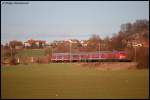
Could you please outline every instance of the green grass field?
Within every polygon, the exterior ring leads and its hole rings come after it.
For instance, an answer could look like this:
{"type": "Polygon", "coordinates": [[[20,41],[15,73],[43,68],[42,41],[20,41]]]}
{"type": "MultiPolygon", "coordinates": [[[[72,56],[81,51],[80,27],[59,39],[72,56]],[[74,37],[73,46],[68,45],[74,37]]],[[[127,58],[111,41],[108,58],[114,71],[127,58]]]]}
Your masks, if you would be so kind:
{"type": "Polygon", "coordinates": [[[1,69],[1,98],[20,98],[18,99],[27,98],[41,98],[45,99],[48,98],[52,99],[59,98],[65,99],[66,98],[72,98],[76,99],[80,98],[93,99],[99,98],[100,99],[110,98],[117,99],[121,98],[130,99],[142,99],[149,98],[149,71],[147,70],[135,70],[113,71],[101,71],[94,69],[81,67],[76,64],[65,64],[61,63],[55,64],[57,63],[53,64],[43,64],[23,65],[11,66],[7,67],[2,66],[1,69]]]}
{"type": "Polygon", "coordinates": [[[23,50],[22,50],[15,55],[17,56],[45,56],[45,54],[44,49],[25,49],[23,50]]]}

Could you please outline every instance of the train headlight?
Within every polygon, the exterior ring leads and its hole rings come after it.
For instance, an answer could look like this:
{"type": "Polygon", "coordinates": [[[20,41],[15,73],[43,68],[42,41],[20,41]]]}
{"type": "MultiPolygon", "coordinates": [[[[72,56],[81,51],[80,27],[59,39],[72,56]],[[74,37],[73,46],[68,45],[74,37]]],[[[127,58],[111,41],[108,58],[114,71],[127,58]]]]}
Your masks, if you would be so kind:
{"type": "Polygon", "coordinates": [[[126,56],[124,55],[120,55],[119,58],[122,59],[126,58],[126,56]]]}

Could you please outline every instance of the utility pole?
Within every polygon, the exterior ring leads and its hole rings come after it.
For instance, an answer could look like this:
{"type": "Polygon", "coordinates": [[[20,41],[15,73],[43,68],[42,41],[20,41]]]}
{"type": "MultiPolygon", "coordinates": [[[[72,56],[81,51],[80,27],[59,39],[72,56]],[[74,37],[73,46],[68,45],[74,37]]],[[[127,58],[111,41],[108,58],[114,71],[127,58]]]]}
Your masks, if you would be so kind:
{"type": "Polygon", "coordinates": [[[136,52],[137,46],[138,45],[133,45],[134,51],[134,60],[136,63],[136,54],[137,50],[136,52]]]}
{"type": "Polygon", "coordinates": [[[136,61],[136,46],[134,47],[135,53],[135,63],[136,61]]]}
{"type": "Polygon", "coordinates": [[[51,56],[53,53],[53,47],[51,47],[51,56]]]}
{"type": "Polygon", "coordinates": [[[100,41],[99,44],[99,53],[98,57],[100,58],[100,41]]]}
{"type": "Polygon", "coordinates": [[[12,47],[10,45],[11,53],[11,58],[12,56],[12,47]]]}
{"type": "Polygon", "coordinates": [[[100,42],[99,44],[99,54],[100,52],[100,42]]]}
{"type": "MultiPolygon", "coordinates": [[[[51,57],[52,59],[53,53],[53,46],[51,46],[51,55],[50,55],[51,57]]],[[[49,53],[50,54],[50,51],[49,53]]]]}
{"type": "Polygon", "coordinates": [[[70,64],[71,62],[71,41],[70,43],[70,64]]]}

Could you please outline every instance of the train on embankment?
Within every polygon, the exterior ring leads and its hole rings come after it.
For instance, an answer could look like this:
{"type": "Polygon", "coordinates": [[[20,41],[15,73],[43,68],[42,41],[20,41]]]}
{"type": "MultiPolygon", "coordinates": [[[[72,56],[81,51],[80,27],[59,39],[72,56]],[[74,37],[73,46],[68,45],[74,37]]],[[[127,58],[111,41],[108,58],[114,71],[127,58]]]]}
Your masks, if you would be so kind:
{"type": "Polygon", "coordinates": [[[36,57],[28,56],[30,57],[20,57],[16,56],[16,57],[10,59],[6,59],[3,61],[1,61],[1,64],[7,65],[16,64],[22,64],[39,63],[52,63],[63,62],[65,63],[70,62],[68,63],[77,62],[131,62],[131,59],[130,61],[129,56],[127,52],[123,51],[100,51],[98,52],[85,52],[73,53],[69,52],[65,53],[52,53],[52,54],[48,56],[36,57]]]}
{"type": "Polygon", "coordinates": [[[117,61],[115,62],[129,62],[130,60],[128,58],[128,53],[124,51],[101,51],[99,52],[90,52],[74,53],[70,53],[72,52],[66,53],[53,53],[51,57],[51,62],[106,62],[104,61],[108,62],[106,61],[110,62],[109,61],[113,62],[117,61]]]}

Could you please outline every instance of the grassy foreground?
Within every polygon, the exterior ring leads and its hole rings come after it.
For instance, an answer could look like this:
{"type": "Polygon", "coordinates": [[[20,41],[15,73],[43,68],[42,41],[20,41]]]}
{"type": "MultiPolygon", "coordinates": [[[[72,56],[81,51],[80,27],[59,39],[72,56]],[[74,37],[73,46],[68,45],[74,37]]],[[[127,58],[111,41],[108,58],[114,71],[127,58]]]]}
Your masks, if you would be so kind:
{"type": "Polygon", "coordinates": [[[58,98],[76,98],[74,99],[83,98],[92,99],[101,98],[99,99],[110,98],[117,99],[121,98],[130,99],[128,98],[141,99],[148,98],[149,96],[149,71],[147,70],[135,70],[113,71],[101,71],[93,69],[88,68],[84,68],[75,64],[64,64],[61,63],[57,64],[41,64],[23,65],[11,66],[7,67],[5,66],[1,67],[1,98],[20,98],[18,99],[27,98],[44,98],[42,99],[49,98],[53,99],[58,98]]]}

